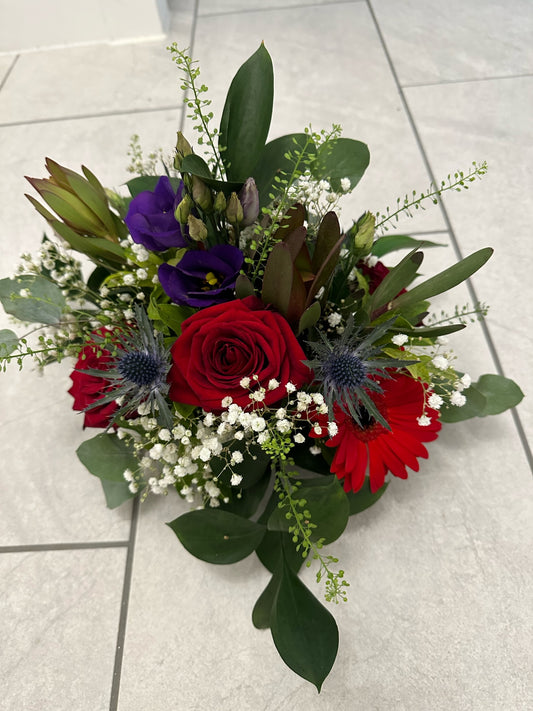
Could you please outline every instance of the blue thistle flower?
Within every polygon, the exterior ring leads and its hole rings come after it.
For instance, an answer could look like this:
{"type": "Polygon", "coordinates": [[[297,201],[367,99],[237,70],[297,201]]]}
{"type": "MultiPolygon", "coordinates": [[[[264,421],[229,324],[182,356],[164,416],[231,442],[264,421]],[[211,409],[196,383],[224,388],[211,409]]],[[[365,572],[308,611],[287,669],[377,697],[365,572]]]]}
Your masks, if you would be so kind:
{"type": "Polygon", "coordinates": [[[171,365],[169,350],[164,344],[162,334],[155,336],[151,323],[144,309],[136,305],[135,312],[137,328],[130,328],[126,330],[116,330],[108,337],[93,335],[94,341],[107,347],[112,347],[113,353],[106,370],[87,369],[82,372],[101,377],[110,382],[107,393],[86,409],[116,401],[120,404],[111,424],[121,417],[135,411],[142,404],[147,404],[162,426],[169,428],[173,426],[172,414],[165,399],[168,391],[167,375],[171,365]]]}
{"type": "Polygon", "coordinates": [[[373,344],[382,338],[395,320],[395,317],[377,326],[365,336],[363,327],[355,328],[353,317],[349,316],[345,330],[340,337],[331,342],[322,331],[318,331],[321,341],[307,342],[316,357],[304,363],[313,370],[317,381],[322,383],[322,390],[329,412],[329,417],[333,420],[333,407],[335,403],[362,428],[364,420],[370,416],[387,428],[388,424],[377,408],[368,391],[381,393],[382,389],[379,384],[379,379],[390,379],[389,368],[402,368],[414,362],[390,358],[384,354],[381,347],[373,344]]]}

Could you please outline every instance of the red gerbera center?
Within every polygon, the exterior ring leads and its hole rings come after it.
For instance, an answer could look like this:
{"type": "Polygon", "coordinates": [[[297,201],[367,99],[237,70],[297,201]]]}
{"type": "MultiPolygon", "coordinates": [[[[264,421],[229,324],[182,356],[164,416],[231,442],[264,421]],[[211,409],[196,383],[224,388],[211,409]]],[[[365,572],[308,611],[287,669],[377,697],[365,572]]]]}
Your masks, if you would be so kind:
{"type": "MultiPolygon", "coordinates": [[[[406,466],[417,472],[419,468],[418,458],[427,458],[428,454],[422,442],[428,442],[437,438],[441,425],[438,419],[438,411],[424,406],[427,394],[421,383],[404,374],[397,374],[392,378],[381,382],[383,393],[370,395],[391,428],[385,428],[363,409],[360,426],[336,404],[333,409],[338,432],[325,443],[327,447],[336,448],[330,471],[340,479],[344,479],[344,490],[356,492],[362,487],[367,473],[370,478],[371,491],[376,492],[384,483],[386,474],[390,471],[394,476],[406,479],[408,475],[406,466]],[[423,413],[431,420],[429,425],[423,426],[418,420],[423,413]]],[[[311,437],[319,437],[312,430],[311,437]]],[[[324,422],[323,432],[327,431],[324,422]]]]}

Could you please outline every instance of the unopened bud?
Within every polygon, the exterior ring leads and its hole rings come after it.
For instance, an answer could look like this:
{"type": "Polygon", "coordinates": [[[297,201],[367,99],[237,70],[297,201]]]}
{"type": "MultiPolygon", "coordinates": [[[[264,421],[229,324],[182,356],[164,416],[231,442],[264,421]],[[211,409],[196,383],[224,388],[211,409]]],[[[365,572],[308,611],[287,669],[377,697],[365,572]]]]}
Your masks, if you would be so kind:
{"type": "Polygon", "coordinates": [[[360,250],[365,254],[369,254],[374,240],[375,224],[375,217],[371,212],[367,212],[362,215],[354,226],[356,229],[354,237],[354,243],[356,248],[360,250]]]}
{"type": "Polygon", "coordinates": [[[243,209],[243,218],[241,225],[245,227],[252,224],[257,218],[259,214],[259,193],[253,178],[249,177],[245,182],[239,194],[239,199],[243,209]]]}
{"type": "Polygon", "coordinates": [[[226,210],[226,214],[228,221],[232,224],[238,224],[242,222],[243,218],[243,208],[240,202],[236,193],[232,191],[226,210]]]}
{"type": "Polygon", "coordinates": [[[201,219],[197,218],[190,214],[187,221],[188,226],[189,230],[189,235],[194,241],[203,242],[207,237],[208,231],[206,226],[201,219]]]}
{"type": "Polygon", "coordinates": [[[194,202],[204,211],[209,211],[212,207],[212,196],[211,191],[200,178],[194,175],[192,177],[192,194],[194,202]]]}
{"type": "Polygon", "coordinates": [[[192,149],[190,145],[183,135],[180,130],[177,134],[176,154],[174,160],[174,167],[176,170],[180,170],[182,161],[184,157],[193,153],[192,149]]]}
{"type": "Polygon", "coordinates": [[[192,208],[194,204],[192,200],[188,194],[186,194],[175,209],[174,215],[177,221],[181,224],[187,224],[188,218],[190,214],[192,208]]]}
{"type": "Polygon", "coordinates": [[[227,204],[226,199],[224,193],[221,191],[217,193],[214,204],[214,210],[219,213],[225,212],[227,204]]]}

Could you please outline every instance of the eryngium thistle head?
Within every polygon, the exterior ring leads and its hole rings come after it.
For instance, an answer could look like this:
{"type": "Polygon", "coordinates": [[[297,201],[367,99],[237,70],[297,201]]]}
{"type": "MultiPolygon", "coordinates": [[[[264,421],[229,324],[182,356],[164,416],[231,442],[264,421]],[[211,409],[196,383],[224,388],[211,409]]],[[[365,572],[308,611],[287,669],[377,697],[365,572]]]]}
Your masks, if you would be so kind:
{"type": "Polygon", "coordinates": [[[345,413],[350,415],[358,425],[362,427],[364,418],[370,416],[388,428],[388,424],[369,395],[369,391],[381,393],[382,389],[379,384],[379,379],[386,379],[391,377],[387,369],[404,367],[414,361],[403,361],[387,357],[379,346],[374,345],[387,331],[395,319],[382,323],[365,335],[363,328],[355,328],[352,315],[347,320],[346,328],[340,337],[331,341],[323,332],[319,330],[320,341],[308,343],[315,356],[313,360],[306,361],[306,365],[314,371],[315,379],[322,383],[323,395],[328,406],[330,419],[334,420],[333,407],[336,403],[345,413]]]}
{"type": "MultiPolygon", "coordinates": [[[[172,427],[172,415],[165,399],[169,386],[166,380],[171,363],[168,349],[164,346],[162,334],[155,336],[149,319],[143,308],[135,306],[136,326],[120,331],[112,332],[111,343],[115,351],[109,367],[105,372],[105,379],[111,382],[108,393],[86,409],[113,401],[120,402],[120,409],[115,413],[112,424],[121,417],[133,412],[143,403],[148,404],[153,414],[164,427],[172,427]]],[[[102,377],[102,371],[84,370],[86,373],[102,377]]],[[[106,338],[95,338],[96,341],[106,345],[106,338]]]]}

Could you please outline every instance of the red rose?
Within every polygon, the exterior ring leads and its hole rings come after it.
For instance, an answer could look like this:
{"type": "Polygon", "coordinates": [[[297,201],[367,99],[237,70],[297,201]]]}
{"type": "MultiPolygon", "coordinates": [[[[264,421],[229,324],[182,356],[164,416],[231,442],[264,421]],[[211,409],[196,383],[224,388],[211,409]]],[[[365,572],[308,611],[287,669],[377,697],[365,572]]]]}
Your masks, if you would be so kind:
{"type": "MultiPolygon", "coordinates": [[[[111,362],[112,357],[110,352],[93,343],[89,343],[80,351],[75,368],[70,377],[74,383],[68,392],[74,397],[73,409],[81,411],[108,393],[111,383],[104,376],[100,377],[81,372],[86,369],[96,369],[104,371],[111,367],[111,362]]],[[[85,412],[84,417],[84,427],[97,427],[106,428],[118,407],[117,402],[113,401],[100,406],[96,406],[85,412]]]]}
{"type": "Polygon", "coordinates": [[[267,310],[258,298],[252,296],[203,309],[185,320],[182,325],[182,334],[171,348],[173,363],[169,375],[170,388],[169,397],[176,402],[200,406],[206,411],[221,412],[221,400],[229,395],[237,405],[244,407],[250,404],[249,392],[239,384],[244,377],[258,376],[257,385],[266,388],[265,403],[269,405],[283,398],[286,394],[285,386],[290,381],[298,388],[312,379],[312,373],[302,362],[306,356],[286,320],[278,313],[267,310]],[[281,384],[273,390],[268,390],[268,383],[273,378],[281,384]]]}

